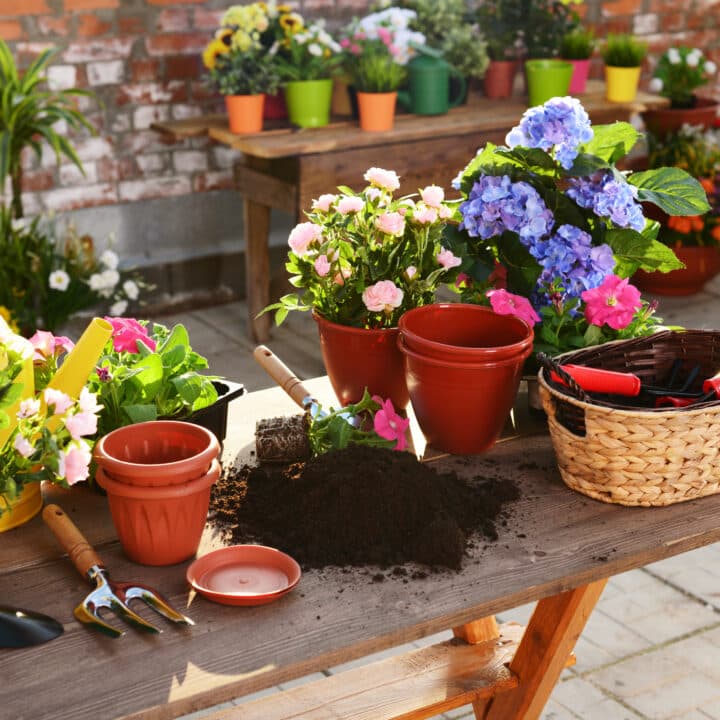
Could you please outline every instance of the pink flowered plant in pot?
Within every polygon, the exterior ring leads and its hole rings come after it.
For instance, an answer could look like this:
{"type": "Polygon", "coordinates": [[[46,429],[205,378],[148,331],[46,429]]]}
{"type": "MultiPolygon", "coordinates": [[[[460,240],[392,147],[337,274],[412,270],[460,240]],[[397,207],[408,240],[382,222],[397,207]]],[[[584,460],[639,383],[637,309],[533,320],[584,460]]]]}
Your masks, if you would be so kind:
{"type": "Polygon", "coordinates": [[[406,310],[433,302],[438,285],[454,281],[460,261],[443,243],[443,232],[454,213],[441,187],[433,185],[420,189],[417,194],[394,197],[400,186],[399,176],[393,171],[374,167],[365,172],[366,187],[358,193],[342,186],[337,193],[321,195],[306,213],[308,220],[297,225],[290,233],[288,269],[291,281],[301,292],[287,295],[265,310],[275,310],[276,323],[280,324],[291,310],[311,311],[319,326],[323,359],[336,395],[343,405],[361,400],[365,387],[371,394],[391,399],[395,408],[404,408],[409,400],[404,382],[401,356],[396,347],[398,319],[406,310]]]}

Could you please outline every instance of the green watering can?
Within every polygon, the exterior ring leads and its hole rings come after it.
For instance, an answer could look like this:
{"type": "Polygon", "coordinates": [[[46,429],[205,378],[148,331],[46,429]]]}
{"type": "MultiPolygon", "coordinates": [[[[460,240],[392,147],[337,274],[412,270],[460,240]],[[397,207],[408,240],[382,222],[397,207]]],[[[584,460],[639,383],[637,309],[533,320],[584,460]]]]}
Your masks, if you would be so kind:
{"type": "Polygon", "coordinates": [[[445,114],[450,108],[458,106],[463,102],[466,92],[466,82],[462,74],[441,57],[440,53],[427,47],[417,48],[420,52],[408,63],[408,91],[398,91],[398,99],[411,113],[421,115],[436,115],[445,114]],[[457,80],[454,84],[455,97],[450,98],[451,86],[451,77],[457,80]]]}

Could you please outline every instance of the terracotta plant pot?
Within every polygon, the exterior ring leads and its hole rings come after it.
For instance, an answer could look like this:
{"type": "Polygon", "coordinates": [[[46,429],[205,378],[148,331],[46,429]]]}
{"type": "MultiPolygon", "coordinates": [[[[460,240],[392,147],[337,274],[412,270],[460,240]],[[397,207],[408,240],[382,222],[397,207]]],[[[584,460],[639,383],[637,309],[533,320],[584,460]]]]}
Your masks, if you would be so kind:
{"type": "Polygon", "coordinates": [[[483,79],[484,87],[484,92],[487,97],[493,99],[498,99],[511,97],[513,90],[514,79],[517,71],[517,62],[513,60],[491,60],[489,64],[483,79]]]}
{"type": "Polygon", "coordinates": [[[575,59],[567,61],[573,65],[572,75],[569,87],[569,93],[573,95],[585,93],[591,63],[590,59],[575,59]]]}
{"type": "Polygon", "coordinates": [[[495,361],[515,357],[533,346],[533,331],[525,322],[517,317],[498,315],[489,308],[477,305],[458,303],[437,303],[413,309],[403,314],[398,322],[400,334],[406,347],[410,350],[426,356],[459,362],[495,361]]]}
{"type": "Polygon", "coordinates": [[[531,347],[516,356],[494,362],[455,362],[422,355],[409,349],[400,336],[398,345],[405,358],[406,378],[413,410],[419,425],[428,443],[437,449],[454,454],[478,454],[492,447],[500,434],[515,400],[521,378],[524,359],[533,351],[531,347]]]}
{"type": "Polygon", "coordinates": [[[687,266],[683,269],[675,270],[668,273],[648,273],[638,270],[633,276],[633,282],[639,289],[649,293],[663,296],[680,296],[691,295],[701,291],[704,285],[711,279],[720,272],[720,248],[703,246],[701,247],[677,247],[673,249],[678,258],[687,266]]]}
{"type": "Polygon", "coordinates": [[[641,67],[621,67],[605,66],[606,90],[606,97],[609,102],[631,102],[636,98],[640,77],[641,67]]]}
{"type": "Polygon", "coordinates": [[[205,474],[219,454],[219,443],[215,435],[202,426],[186,422],[169,420],[157,420],[117,428],[99,440],[95,446],[93,453],[97,463],[112,480],[130,485],[150,487],[176,485],[188,482],[205,474]]]}
{"type": "Polygon", "coordinates": [[[157,566],[176,564],[194,556],[198,548],[207,517],[211,488],[220,475],[220,464],[214,459],[208,472],[184,484],[155,487],[134,486],[112,479],[100,467],[96,475],[97,483],[106,490],[113,521],[122,547],[129,559],[140,564],[157,566]]]}
{"type": "Polygon", "coordinates": [[[229,123],[230,131],[237,134],[251,134],[261,132],[263,128],[263,112],[265,96],[261,95],[247,95],[225,96],[225,100],[229,123]]]}
{"type": "Polygon", "coordinates": [[[381,132],[393,129],[397,96],[397,92],[381,93],[375,93],[357,92],[357,98],[359,114],[359,123],[362,130],[373,132],[381,132]]]}
{"type": "Polygon", "coordinates": [[[371,395],[378,395],[384,399],[390,398],[395,409],[404,409],[410,400],[405,380],[402,356],[397,346],[398,328],[373,330],[346,326],[330,322],[313,311],[313,317],[318,325],[323,362],[335,394],[343,406],[360,400],[366,387],[371,395]]]}
{"type": "Polygon", "coordinates": [[[697,97],[695,107],[685,108],[667,108],[646,110],[641,113],[646,129],[655,135],[661,137],[678,130],[685,124],[706,128],[712,128],[718,115],[719,103],[712,99],[697,97]]]}

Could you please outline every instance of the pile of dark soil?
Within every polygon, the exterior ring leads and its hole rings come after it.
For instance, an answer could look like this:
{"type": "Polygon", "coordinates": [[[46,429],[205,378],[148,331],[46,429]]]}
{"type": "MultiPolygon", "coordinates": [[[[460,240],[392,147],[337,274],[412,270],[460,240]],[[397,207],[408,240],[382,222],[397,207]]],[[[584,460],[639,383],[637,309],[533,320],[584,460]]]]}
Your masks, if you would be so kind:
{"type": "Polygon", "coordinates": [[[512,481],[477,478],[468,482],[454,473],[438,474],[431,465],[420,463],[411,453],[360,446],[355,446],[287,466],[245,466],[226,470],[214,488],[211,500],[211,521],[222,529],[226,539],[235,543],[256,542],[276,547],[292,555],[305,568],[372,564],[384,567],[412,561],[430,566],[459,569],[472,535],[476,530],[490,541],[498,539],[494,521],[505,516],[504,505],[520,496],[512,481]]]}

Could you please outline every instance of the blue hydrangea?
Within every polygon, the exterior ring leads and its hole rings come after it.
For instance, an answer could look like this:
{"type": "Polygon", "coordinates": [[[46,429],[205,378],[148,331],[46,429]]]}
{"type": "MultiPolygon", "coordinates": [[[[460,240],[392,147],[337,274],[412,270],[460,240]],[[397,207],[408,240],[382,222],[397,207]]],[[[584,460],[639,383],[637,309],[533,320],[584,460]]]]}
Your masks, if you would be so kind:
{"type": "Polygon", "coordinates": [[[459,209],[463,219],[459,227],[467,231],[470,236],[488,239],[508,231],[517,233],[524,245],[529,246],[550,232],[554,221],[553,215],[535,189],[526,182],[512,182],[509,176],[491,176],[481,175],[474,184],[466,201],[461,204],[459,209]]]}
{"type": "Polygon", "coordinates": [[[543,105],[530,108],[525,111],[519,125],[513,128],[506,137],[506,144],[511,148],[521,146],[541,149],[549,153],[554,148],[555,158],[563,168],[570,169],[578,153],[578,146],[590,141],[594,135],[589,117],[579,100],[572,97],[554,97],[543,105]]]}
{"type": "Polygon", "coordinates": [[[595,214],[601,217],[610,219],[615,226],[623,228],[631,228],[641,232],[645,226],[645,218],[643,214],[641,205],[637,202],[637,192],[636,188],[623,180],[615,177],[611,171],[600,171],[589,177],[577,178],[570,178],[567,195],[583,208],[592,209],[595,214]]]}

